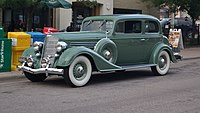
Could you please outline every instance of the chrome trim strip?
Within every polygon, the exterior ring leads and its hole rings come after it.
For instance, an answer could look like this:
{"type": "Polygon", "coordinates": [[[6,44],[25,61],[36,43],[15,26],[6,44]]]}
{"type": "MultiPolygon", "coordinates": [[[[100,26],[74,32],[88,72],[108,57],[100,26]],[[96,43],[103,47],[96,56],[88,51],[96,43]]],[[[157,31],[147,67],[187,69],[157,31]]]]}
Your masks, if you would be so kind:
{"type": "Polygon", "coordinates": [[[71,48],[73,46],[84,46],[90,48],[94,48],[94,46],[95,46],[97,42],[71,42],[70,44],[71,48]]]}
{"type": "Polygon", "coordinates": [[[33,69],[29,67],[25,66],[17,66],[17,68],[21,71],[30,72],[28,73],[35,74],[43,74],[41,73],[46,74],[44,73],[52,74],[56,74],[60,75],[64,74],[64,70],[63,69],[51,68],[45,68],[33,69]]]}

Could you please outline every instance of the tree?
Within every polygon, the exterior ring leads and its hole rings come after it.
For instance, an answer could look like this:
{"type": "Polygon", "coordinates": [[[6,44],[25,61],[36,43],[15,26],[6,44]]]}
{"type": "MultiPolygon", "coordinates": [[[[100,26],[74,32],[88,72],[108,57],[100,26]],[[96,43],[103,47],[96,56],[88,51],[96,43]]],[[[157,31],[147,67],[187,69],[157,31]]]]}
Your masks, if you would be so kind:
{"type": "Polygon", "coordinates": [[[193,22],[193,35],[194,37],[195,27],[195,23],[197,19],[198,21],[200,14],[200,0],[141,0],[144,1],[148,1],[155,5],[156,6],[162,6],[160,5],[164,4],[169,6],[171,10],[169,11],[174,12],[176,11],[174,10],[187,11],[188,15],[190,15],[191,18],[193,22]]]}
{"type": "Polygon", "coordinates": [[[45,7],[44,2],[43,4],[42,0],[0,0],[0,8],[4,8],[2,9],[6,8],[14,10],[22,10],[24,11],[24,15],[26,23],[27,23],[26,26],[26,30],[29,31],[32,29],[32,19],[34,11],[38,8],[45,7]]]}

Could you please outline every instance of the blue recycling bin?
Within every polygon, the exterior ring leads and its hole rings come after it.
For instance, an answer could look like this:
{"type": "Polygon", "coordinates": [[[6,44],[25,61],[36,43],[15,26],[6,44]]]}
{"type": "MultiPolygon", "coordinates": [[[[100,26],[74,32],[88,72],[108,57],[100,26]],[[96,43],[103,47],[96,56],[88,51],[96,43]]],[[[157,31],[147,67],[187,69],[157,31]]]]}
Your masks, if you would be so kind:
{"type": "Polygon", "coordinates": [[[46,36],[46,35],[40,32],[26,32],[26,33],[31,35],[31,45],[35,44],[33,43],[37,41],[44,42],[44,40],[46,36]]]}

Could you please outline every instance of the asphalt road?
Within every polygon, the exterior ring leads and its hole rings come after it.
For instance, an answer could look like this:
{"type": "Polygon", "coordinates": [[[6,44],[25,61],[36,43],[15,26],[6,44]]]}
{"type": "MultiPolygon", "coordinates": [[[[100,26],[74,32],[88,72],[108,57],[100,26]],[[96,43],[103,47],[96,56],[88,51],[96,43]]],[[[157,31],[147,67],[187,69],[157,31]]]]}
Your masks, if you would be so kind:
{"type": "Polygon", "coordinates": [[[121,73],[117,73],[95,74],[87,86],[79,88],[71,88],[66,85],[62,77],[53,76],[45,81],[38,83],[34,83],[27,80],[24,76],[20,76],[8,77],[0,78],[0,113],[200,113],[200,59],[196,59],[192,60],[188,60],[182,61],[176,64],[172,64],[169,72],[167,76],[154,76],[149,68],[145,69],[135,70],[121,73]]]}

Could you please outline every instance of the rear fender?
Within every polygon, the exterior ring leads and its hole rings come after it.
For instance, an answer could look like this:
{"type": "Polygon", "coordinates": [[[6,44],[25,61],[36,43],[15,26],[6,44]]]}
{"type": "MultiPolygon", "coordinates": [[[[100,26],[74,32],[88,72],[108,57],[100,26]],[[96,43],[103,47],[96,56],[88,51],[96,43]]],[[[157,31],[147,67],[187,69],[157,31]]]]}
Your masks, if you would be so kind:
{"type": "Polygon", "coordinates": [[[107,60],[97,53],[90,49],[85,47],[73,47],[71,48],[70,48],[64,51],[60,57],[59,58],[57,62],[56,66],[61,67],[66,67],[70,65],[74,60],[77,56],[83,55],[87,57],[88,55],[93,60],[95,65],[97,69],[97,70],[101,71],[102,70],[111,70],[120,69],[120,67],[109,62],[107,60]]]}
{"type": "Polygon", "coordinates": [[[150,64],[157,64],[158,58],[158,56],[161,51],[165,51],[168,52],[169,56],[170,56],[170,60],[174,63],[178,62],[177,61],[173,53],[172,48],[165,44],[161,43],[160,43],[156,45],[153,51],[149,61],[150,64]]]}

